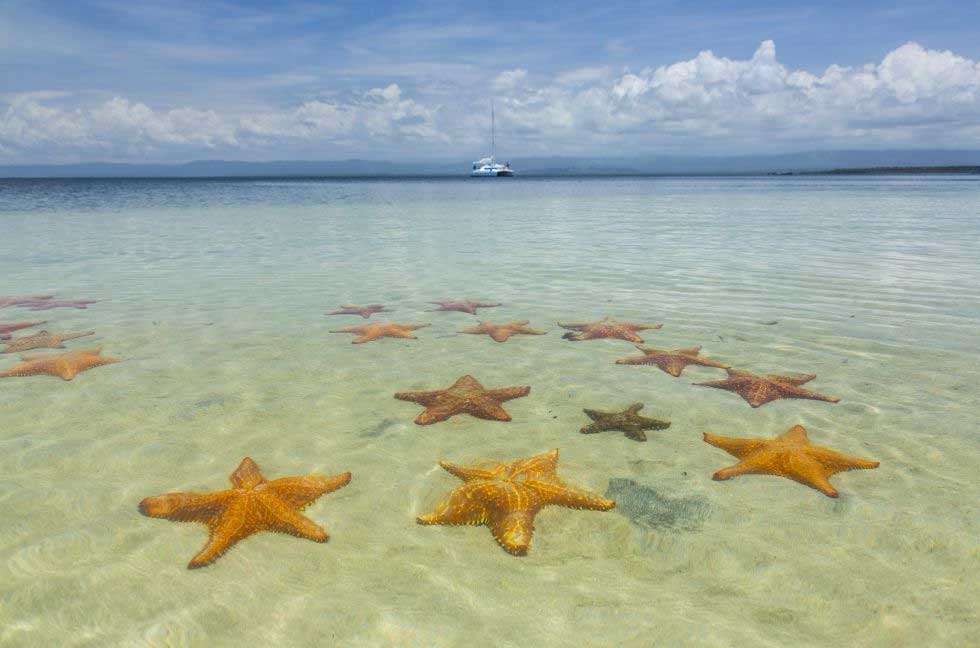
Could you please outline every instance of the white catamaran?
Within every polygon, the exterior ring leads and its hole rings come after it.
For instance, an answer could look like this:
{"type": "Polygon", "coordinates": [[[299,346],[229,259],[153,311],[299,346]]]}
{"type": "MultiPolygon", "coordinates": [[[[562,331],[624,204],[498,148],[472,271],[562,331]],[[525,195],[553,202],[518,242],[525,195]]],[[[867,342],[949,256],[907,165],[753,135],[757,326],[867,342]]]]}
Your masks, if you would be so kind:
{"type": "Polygon", "coordinates": [[[489,157],[485,157],[477,161],[473,162],[470,177],[510,177],[514,176],[514,172],[510,167],[509,163],[502,164],[495,162],[495,124],[493,103],[491,105],[491,153],[489,157]]]}

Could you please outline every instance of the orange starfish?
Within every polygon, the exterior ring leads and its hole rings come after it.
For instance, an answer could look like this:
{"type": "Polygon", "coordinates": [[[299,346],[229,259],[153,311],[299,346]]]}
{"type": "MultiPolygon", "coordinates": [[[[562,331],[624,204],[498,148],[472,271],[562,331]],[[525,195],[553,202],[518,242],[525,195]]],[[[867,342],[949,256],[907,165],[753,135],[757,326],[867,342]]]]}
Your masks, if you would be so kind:
{"type": "Polygon", "coordinates": [[[563,338],[572,341],[580,341],[605,338],[612,338],[625,340],[636,343],[641,343],[645,341],[635,333],[638,331],[656,329],[660,329],[663,324],[644,324],[621,322],[608,317],[593,322],[573,323],[564,324],[559,322],[560,327],[577,331],[564,334],[563,338]]]}
{"type": "Polygon", "coordinates": [[[101,349],[95,349],[77,350],[59,354],[38,354],[22,356],[23,363],[15,366],[5,371],[0,372],[0,378],[9,377],[22,377],[43,374],[59,377],[65,380],[71,380],[79,373],[98,366],[120,362],[119,359],[101,356],[101,349]]]}
{"type": "Polygon", "coordinates": [[[546,332],[526,327],[530,320],[520,320],[508,322],[503,324],[496,324],[489,322],[479,322],[478,326],[468,328],[459,332],[469,334],[487,334],[496,342],[505,342],[510,336],[518,334],[533,335],[542,335],[546,332]]]}
{"type": "Polygon", "coordinates": [[[353,344],[360,344],[386,337],[412,339],[418,338],[410,333],[412,331],[430,326],[430,324],[400,324],[384,322],[377,322],[355,327],[348,327],[330,331],[332,333],[352,333],[359,336],[352,341],[353,344]]]}
{"type": "Polygon", "coordinates": [[[796,425],[783,434],[773,439],[740,439],[704,434],[704,441],[723,450],[741,460],[736,465],[717,471],[712,477],[716,480],[726,480],[742,474],[764,474],[785,477],[820,491],[830,497],[838,497],[838,491],[829,483],[829,477],[837,473],[857,469],[872,469],[879,466],[879,462],[854,458],[830,449],[810,444],[804,426],[796,425]]]}
{"type": "Polygon", "coordinates": [[[0,296],[0,308],[16,305],[26,304],[43,300],[48,300],[53,298],[53,295],[25,295],[23,296],[0,296]]]}
{"type": "Polygon", "coordinates": [[[490,462],[467,468],[441,461],[439,465],[465,483],[450,492],[431,514],[417,516],[417,523],[425,525],[487,525],[500,546],[510,554],[518,556],[526,555],[530,547],[536,514],[546,505],[556,505],[576,509],[606,511],[615,507],[615,502],[563,482],[556,474],[558,449],[550,452],[505,464],[490,462]]]}
{"type": "Polygon", "coordinates": [[[45,321],[37,321],[35,322],[18,322],[0,323],[0,340],[8,340],[12,337],[9,333],[23,329],[41,325],[48,323],[45,321]]]}
{"type": "Polygon", "coordinates": [[[695,385],[712,387],[731,391],[741,395],[754,409],[773,400],[785,398],[818,400],[833,403],[839,402],[839,398],[827,396],[801,388],[800,386],[814,379],[817,375],[758,375],[747,372],[729,368],[727,371],[730,378],[723,380],[695,383],[695,385]]]}
{"type": "Polygon", "coordinates": [[[209,532],[208,541],[187,565],[190,570],[210,565],[235,544],[249,536],[262,531],[283,533],[323,543],[330,539],[325,530],[299,512],[322,495],[336,490],[348,484],[351,478],[350,472],[330,477],[315,475],[288,477],[267,481],[253,460],[246,456],[230,477],[233,488],[225,491],[205,493],[171,493],[143,499],[139,505],[139,511],[146,516],[184,522],[197,522],[207,525],[209,532]]]}
{"type": "Polygon", "coordinates": [[[426,409],[414,419],[416,424],[426,425],[446,420],[455,415],[464,413],[482,419],[502,421],[510,421],[511,417],[503,408],[501,404],[509,400],[526,396],[531,391],[529,386],[508,387],[492,389],[485,389],[476,379],[469,375],[464,375],[448,388],[441,390],[422,392],[400,392],[393,395],[397,399],[413,402],[423,405],[426,409]]]}
{"type": "Polygon", "coordinates": [[[384,306],[379,304],[372,304],[367,306],[341,305],[341,309],[327,314],[328,315],[359,315],[367,320],[373,314],[381,312],[392,312],[384,306]]]}
{"type": "Polygon", "coordinates": [[[445,311],[457,311],[475,315],[478,308],[483,308],[496,307],[502,305],[498,303],[464,300],[451,300],[449,301],[433,301],[428,303],[438,304],[439,308],[434,309],[428,312],[445,311]]]}
{"type": "Polygon", "coordinates": [[[60,349],[65,348],[63,342],[65,341],[87,336],[94,335],[94,331],[78,333],[55,334],[49,333],[46,329],[34,334],[13,339],[4,343],[8,346],[1,353],[13,353],[42,348],[60,349]]]}
{"type": "Polygon", "coordinates": [[[680,349],[666,350],[636,346],[645,355],[639,356],[633,356],[616,360],[616,364],[631,365],[655,365],[665,372],[675,377],[679,377],[685,368],[689,365],[694,365],[727,369],[729,366],[704,358],[699,357],[701,346],[680,349]]]}

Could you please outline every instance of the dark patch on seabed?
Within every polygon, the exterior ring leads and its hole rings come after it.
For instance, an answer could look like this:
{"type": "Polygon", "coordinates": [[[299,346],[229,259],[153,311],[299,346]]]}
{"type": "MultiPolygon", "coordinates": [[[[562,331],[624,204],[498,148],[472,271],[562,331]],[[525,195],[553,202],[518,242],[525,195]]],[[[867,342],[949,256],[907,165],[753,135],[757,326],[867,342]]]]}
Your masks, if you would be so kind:
{"type": "Polygon", "coordinates": [[[365,437],[380,437],[390,428],[398,424],[400,422],[395,419],[385,419],[370,429],[363,432],[360,436],[365,437]]]}
{"type": "Polygon", "coordinates": [[[663,530],[698,530],[711,510],[706,498],[696,497],[670,497],[662,494],[655,489],[637,484],[634,480],[623,478],[612,478],[604,496],[616,500],[616,511],[625,516],[633,523],[643,528],[663,530]]]}

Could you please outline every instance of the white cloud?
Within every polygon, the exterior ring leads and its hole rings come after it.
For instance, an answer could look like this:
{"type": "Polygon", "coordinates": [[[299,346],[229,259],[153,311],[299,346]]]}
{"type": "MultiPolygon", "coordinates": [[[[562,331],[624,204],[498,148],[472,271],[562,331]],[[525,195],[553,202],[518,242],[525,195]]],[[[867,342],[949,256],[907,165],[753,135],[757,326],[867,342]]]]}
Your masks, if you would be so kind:
{"type": "Polygon", "coordinates": [[[0,104],[0,154],[5,160],[65,156],[192,156],[209,151],[332,151],[332,142],[394,156],[409,150],[458,155],[462,146],[484,140],[487,81],[495,91],[500,139],[514,143],[511,154],[582,152],[606,155],[657,151],[734,152],[804,148],[896,146],[980,146],[980,64],[947,51],[929,50],[910,42],[888,53],[880,62],[853,67],[831,65],[819,73],[789,69],[778,61],[774,43],[765,40],[748,60],[729,59],[704,50],[694,58],[662,66],[618,73],[607,67],[576,68],[540,83],[522,68],[503,71],[483,82],[460,86],[455,94],[407,92],[395,82],[341,99],[308,100],[288,108],[250,110],[238,115],[207,107],[156,108],[119,96],[98,105],[81,107],[55,90],[5,97],[0,104]]]}

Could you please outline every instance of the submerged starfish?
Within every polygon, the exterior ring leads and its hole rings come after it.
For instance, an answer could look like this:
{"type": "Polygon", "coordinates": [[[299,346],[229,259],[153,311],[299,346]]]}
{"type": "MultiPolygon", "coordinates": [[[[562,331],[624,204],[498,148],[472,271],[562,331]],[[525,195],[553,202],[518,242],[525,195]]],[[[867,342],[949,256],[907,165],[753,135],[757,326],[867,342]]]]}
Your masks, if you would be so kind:
{"type": "Polygon", "coordinates": [[[729,368],[727,371],[730,378],[723,380],[695,383],[699,386],[705,386],[728,390],[740,394],[754,409],[773,400],[783,398],[808,399],[837,403],[840,399],[804,389],[799,386],[814,379],[817,375],[794,375],[790,376],[776,375],[758,375],[747,372],[729,368]]]}
{"type": "Polygon", "coordinates": [[[557,323],[560,327],[577,331],[565,333],[562,338],[573,341],[580,341],[605,338],[612,338],[625,340],[636,343],[641,343],[645,341],[635,333],[638,331],[662,328],[662,324],[645,324],[620,322],[607,316],[605,318],[593,322],[573,323],[557,323]]]}
{"type": "Polygon", "coordinates": [[[469,375],[464,375],[448,388],[441,390],[421,392],[400,392],[393,395],[396,399],[418,403],[424,406],[425,410],[416,417],[415,424],[426,425],[446,420],[457,414],[467,414],[482,419],[502,421],[510,421],[511,417],[503,408],[501,404],[509,400],[526,396],[531,391],[529,386],[508,387],[492,389],[485,389],[476,379],[469,375]]]}
{"type": "Polygon", "coordinates": [[[4,343],[8,346],[1,353],[10,353],[21,352],[34,349],[47,348],[58,349],[65,348],[63,342],[69,340],[94,335],[94,331],[90,331],[78,333],[53,334],[43,330],[39,332],[28,336],[16,338],[4,343]]]}
{"type": "Polygon", "coordinates": [[[680,349],[666,350],[636,346],[645,355],[639,356],[633,356],[616,360],[616,364],[631,365],[655,365],[665,372],[675,377],[679,377],[685,368],[689,365],[694,365],[727,369],[729,366],[704,358],[699,357],[701,346],[680,349]]]}
{"type": "Polygon", "coordinates": [[[491,322],[481,322],[476,326],[465,329],[459,332],[467,334],[488,334],[495,342],[504,342],[512,336],[517,334],[532,335],[542,335],[546,332],[526,327],[530,320],[519,320],[509,322],[502,324],[495,324],[491,322]]]}
{"type": "Polygon", "coordinates": [[[360,344],[386,337],[412,339],[417,339],[417,336],[411,334],[412,331],[430,326],[430,324],[400,324],[384,322],[377,322],[355,327],[348,327],[330,331],[332,333],[351,333],[359,336],[352,341],[353,344],[360,344]]]}
{"type": "Polygon", "coordinates": [[[66,308],[85,309],[91,304],[97,303],[97,301],[91,300],[55,300],[48,298],[43,299],[21,302],[16,305],[32,311],[38,311],[49,310],[62,307],[66,308]]]}
{"type": "Polygon", "coordinates": [[[330,539],[325,530],[299,512],[322,495],[336,490],[348,484],[351,478],[350,472],[330,477],[315,475],[288,477],[267,481],[253,460],[246,456],[230,477],[233,488],[225,491],[205,493],[172,493],[146,498],[139,503],[139,511],[146,516],[184,522],[197,522],[207,525],[209,532],[208,541],[187,565],[190,570],[211,564],[238,542],[260,531],[270,531],[287,534],[323,543],[330,539]]]}
{"type": "Polygon", "coordinates": [[[580,429],[581,434],[589,434],[612,430],[623,431],[628,438],[642,442],[647,440],[644,430],[659,430],[666,429],[670,426],[670,422],[641,416],[637,413],[645,406],[641,403],[636,403],[621,412],[606,412],[584,408],[584,413],[594,422],[580,429]]]}
{"type": "Polygon", "coordinates": [[[48,322],[46,321],[36,321],[34,322],[18,322],[0,323],[0,335],[5,336],[9,339],[9,335],[8,334],[22,329],[29,328],[45,324],[48,322]]]}
{"type": "Polygon", "coordinates": [[[51,295],[25,295],[23,296],[0,296],[0,308],[45,300],[49,300],[54,297],[51,295]]]}
{"type": "Polygon", "coordinates": [[[98,366],[120,362],[119,359],[101,356],[101,349],[94,349],[79,350],[58,354],[46,354],[26,355],[22,356],[23,363],[15,366],[5,371],[0,372],[0,378],[9,377],[23,377],[44,374],[59,377],[65,380],[71,380],[79,373],[98,366]]]}
{"type": "Polygon", "coordinates": [[[359,315],[367,320],[373,314],[381,312],[392,312],[384,306],[379,304],[372,304],[367,306],[341,305],[340,309],[326,314],[329,315],[359,315]]]}
{"type": "Polygon", "coordinates": [[[449,301],[433,301],[428,303],[438,304],[439,308],[433,309],[428,312],[445,311],[457,311],[475,315],[478,308],[483,308],[496,307],[502,305],[499,303],[464,300],[451,300],[449,301]]]}
{"type": "Polygon", "coordinates": [[[441,467],[465,482],[448,494],[432,513],[417,517],[417,523],[425,525],[487,525],[500,546],[510,554],[518,556],[526,555],[530,547],[536,514],[546,505],[555,505],[576,509],[606,511],[615,507],[615,502],[563,482],[556,474],[558,449],[550,452],[505,464],[490,462],[469,467],[440,462],[441,467]]]}
{"type": "Polygon", "coordinates": [[[716,480],[726,480],[742,474],[764,474],[785,477],[815,489],[830,497],[838,497],[838,491],[829,483],[829,477],[836,473],[856,469],[872,469],[879,466],[879,462],[854,458],[830,449],[810,444],[804,426],[796,425],[783,434],[773,439],[745,439],[722,437],[704,433],[704,441],[723,450],[741,460],[736,465],[716,471],[712,478],[716,480]]]}

